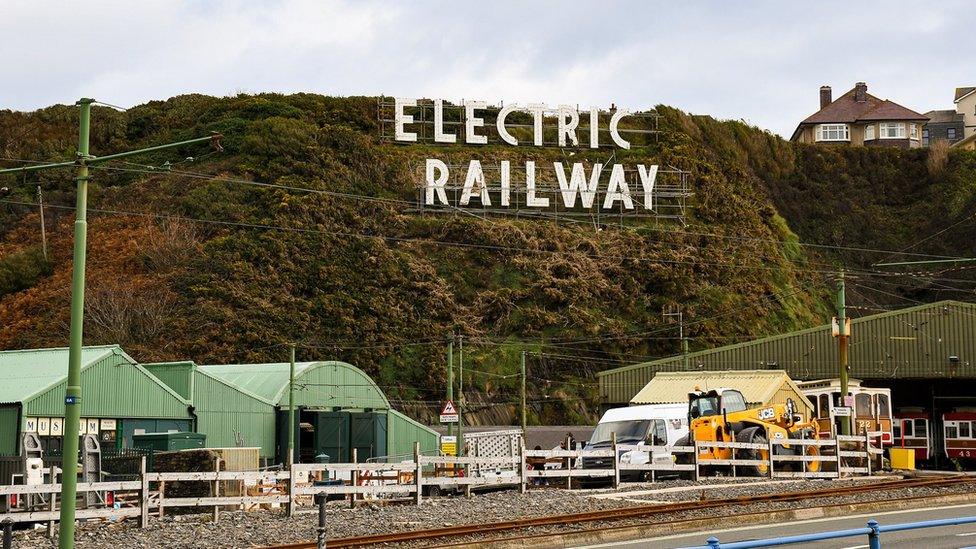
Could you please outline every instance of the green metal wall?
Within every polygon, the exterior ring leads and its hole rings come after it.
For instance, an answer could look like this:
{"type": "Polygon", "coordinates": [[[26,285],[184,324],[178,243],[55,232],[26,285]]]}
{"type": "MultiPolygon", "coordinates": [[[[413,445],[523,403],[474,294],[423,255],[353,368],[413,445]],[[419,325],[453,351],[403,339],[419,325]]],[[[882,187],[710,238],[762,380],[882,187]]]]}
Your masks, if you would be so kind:
{"type": "Polygon", "coordinates": [[[196,370],[193,382],[194,390],[193,401],[198,419],[197,432],[205,434],[207,447],[213,448],[238,446],[238,436],[242,438],[244,447],[261,447],[260,457],[273,459],[275,454],[275,411],[272,405],[242,392],[220,381],[196,370]]]}
{"type": "MultiPolygon", "coordinates": [[[[80,417],[105,418],[189,418],[188,403],[162,385],[142,367],[130,363],[124,356],[112,354],[82,371],[81,376],[82,396],[80,417]]],[[[63,417],[66,380],[24,403],[24,416],[44,416],[63,417]]]]}
{"type": "Polygon", "coordinates": [[[18,439],[20,428],[20,410],[18,405],[5,405],[0,407],[0,456],[16,455],[18,451],[18,439]]]}
{"type": "Polygon", "coordinates": [[[420,442],[421,453],[428,454],[436,453],[439,449],[439,436],[437,432],[429,428],[399,412],[391,409],[388,415],[388,438],[387,450],[393,460],[400,459],[413,455],[415,440],[420,442]]]}
{"type": "Polygon", "coordinates": [[[167,363],[147,364],[143,365],[147,370],[185,399],[191,400],[193,393],[193,385],[195,365],[193,362],[175,362],[167,363]]]}
{"type": "MultiPolygon", "coordinates": [[[[976,378],[976,304],[951,301],[944,301],[876,315],[853,319],[849,361],[852,377],[866,380],[887,379],[976,378]],[[949,356],[959,357],[957,363],[950,362],[949,356]]],[[[837,377],[837,343],[828,325],[740,344],[692,353],[687,357],[691,369],[704,370],[785,369],[792,379],[805,380],[837,377]]],[[[669,358],[614,369],[598,373],[601,400],[606,404],[627,405],[632,397],[659,371],[683,371],[683,356],[669,358]]]]}
{"type": "MultiPolygon", "coordinates": [[[[309,368],[296,376],[295,405],[312,408],[322,408],[385,409],[390,406],[383,393],[367,375],[357,369],[343,363],[333,362],[324,362],[309,368]]],[[[288,406],[288,391],[286,386],[278,403],[282,406],[288,406]]]]}

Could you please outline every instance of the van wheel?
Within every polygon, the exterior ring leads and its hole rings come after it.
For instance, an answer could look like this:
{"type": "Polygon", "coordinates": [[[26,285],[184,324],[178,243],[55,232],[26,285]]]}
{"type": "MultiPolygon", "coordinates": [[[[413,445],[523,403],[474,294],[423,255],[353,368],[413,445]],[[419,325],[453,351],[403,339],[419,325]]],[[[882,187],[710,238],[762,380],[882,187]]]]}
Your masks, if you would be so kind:
{"type": "Polygon", "coordinates": [[[764,477],[769,475],[769,459],[768,440],[765,433],[765,430],[760,427],[745,428],[736,435],[736,442],[760,444],[766,448],[745,450],[744,455],[748,456],[747,459],[756,460],[761,460],[765,463],[739,468],[736,469],[748,472],[750,476],[755,476],[764,477]]]}

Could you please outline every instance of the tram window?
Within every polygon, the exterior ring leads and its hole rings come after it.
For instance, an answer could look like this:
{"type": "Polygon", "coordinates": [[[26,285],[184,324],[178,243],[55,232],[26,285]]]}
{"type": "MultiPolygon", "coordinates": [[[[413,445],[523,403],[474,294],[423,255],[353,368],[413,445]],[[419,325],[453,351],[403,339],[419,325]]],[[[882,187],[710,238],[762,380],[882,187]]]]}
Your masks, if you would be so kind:
{"type": "Polygon", "coordinates": [[[959,438],[970,438],[970,422],[959,422],[959,438]]]}
{"type": "Polygon", "coordinates": [[[914,424],[916,436],[922,438],[927,438],[927,423],[925,419],[914,419],[915,426],[914,424]]]}
{"type": "Polygon", "coordinates": [[[819,411],[818,418],[829,418],[829,413],[830,409],[829,402],[829,396],[826,394],[821,394],[819,397],[819,411]]]}
{"type": "Polygon", "coordinates": [[[904,436],[907,437],[912,437],[914,436],[913,431],[913,427],[912,422],[911,420],[907,420],[903,422],[904,426],[904,436]]]}
{"type": "Polygon", "coordinates": [[[878,415],[879,418],[888,418],[890,415],[889,397],[885,394],[876,394],[877,401],[878,415]]]}
{"type": "Polygon", "coordinates": [[[855,396],[856,416],[859,418],[869,418],[873,417],[871,402],[871,396],[866,393],[860,393],[855,396]]]}
{"type": "Polygon", "coordinates": [[[957,429],[955,425],[947,425],[945,428],[946,435],[946,439],[954,439],[958,438],[958,434],[957,429]]]}
{"type": "Polygon", "coordinates": [[[841,400],[841,397],[840,392],[833,392],[832,395],[832,399],[833,405],[834,407],[838,407],[843,406],[843,404],[841,400]]]}
{"type": "Polygon", "coordinates": [[[901,425],[897,422],[892,425],[893,435],[894,439],[899,439],[902,437],[901,430],[902,432],[901,425]]]}

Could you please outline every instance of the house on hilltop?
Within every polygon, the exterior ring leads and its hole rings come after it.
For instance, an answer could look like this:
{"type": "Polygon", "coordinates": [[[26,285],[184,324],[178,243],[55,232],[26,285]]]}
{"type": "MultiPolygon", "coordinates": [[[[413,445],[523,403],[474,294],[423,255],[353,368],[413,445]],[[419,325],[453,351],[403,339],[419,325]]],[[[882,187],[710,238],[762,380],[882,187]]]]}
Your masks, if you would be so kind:
{"type": "Polygon", "coordinates": [[[805,143],[881,146],[904,148],[916,148],[922,145],[922,126],[928,121],[928,117],[889,100],[882,100],[868,93],[866,83],[859,82],[851,90],[833,101],[831,86],[821,86],[820,91],[820,110],[801,122],[792,135],[791,141],[805,143]]]}
{"type": "Polygon", "coordinates": [[[930,111],[926,114],[930,119],[923,130],[923,145],[933,144],[938,140],[946,140],[953,146],[963,148],[972,148],[972,139],[976,132],[976,86],[955,88],[954,97],[955,108],[951,109],[930,111]]]}

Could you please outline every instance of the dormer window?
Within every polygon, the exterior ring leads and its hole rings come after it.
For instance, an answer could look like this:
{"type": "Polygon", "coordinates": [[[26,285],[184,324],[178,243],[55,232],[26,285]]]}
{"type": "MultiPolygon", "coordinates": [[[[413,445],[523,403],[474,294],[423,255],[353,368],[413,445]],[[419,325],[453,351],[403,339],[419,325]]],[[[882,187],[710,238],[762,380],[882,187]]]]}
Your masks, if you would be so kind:
{"type": "Polygon", "coordinates": [[[848,124],[822,124],[817,127],[816,138],[817,141],[850,141],[848,124]]]}
{"type": "Polygon", "coordinates": [[[880,139],[906,139],[906,123],[880,123],[880,139]]]}

